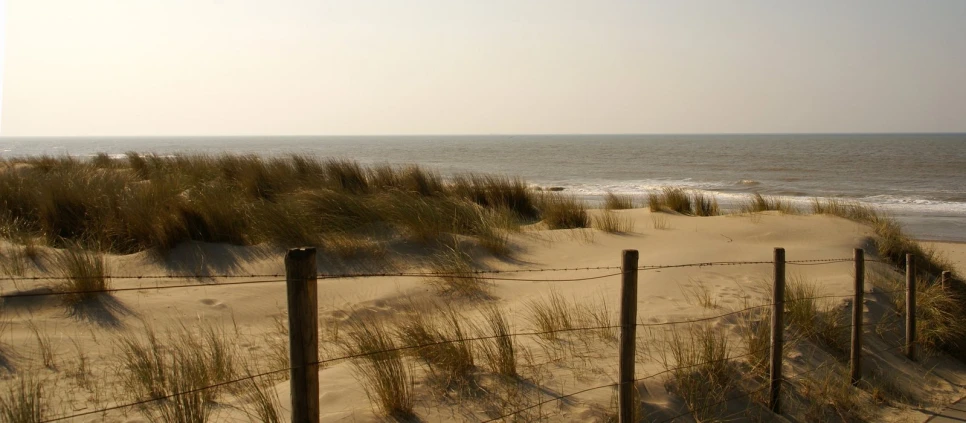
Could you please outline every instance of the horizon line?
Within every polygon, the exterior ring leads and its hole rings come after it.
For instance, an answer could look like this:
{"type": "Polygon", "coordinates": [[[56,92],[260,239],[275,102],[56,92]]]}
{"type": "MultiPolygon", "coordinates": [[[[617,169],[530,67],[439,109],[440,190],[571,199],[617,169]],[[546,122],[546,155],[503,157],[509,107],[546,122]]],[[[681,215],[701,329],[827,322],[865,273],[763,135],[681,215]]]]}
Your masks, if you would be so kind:
{"type": "Polygon", "coordinates": [[[470,133],[438,134],[250,134],[246,135],[234,134],[199,135],[174,134],[168,135],[7,135],[0,134],[0,139],[23,138],[184,138],[241,138],[286,137],[290,138],[299,137],[477,137],[550,136],[730,136],[793,135],[966,135],[966,131],[958,132],[943,132],[916,131],[912,132],[726,132],[714,133],[710,132],[690,133],[683,132],[677,133],[470,133]]]}

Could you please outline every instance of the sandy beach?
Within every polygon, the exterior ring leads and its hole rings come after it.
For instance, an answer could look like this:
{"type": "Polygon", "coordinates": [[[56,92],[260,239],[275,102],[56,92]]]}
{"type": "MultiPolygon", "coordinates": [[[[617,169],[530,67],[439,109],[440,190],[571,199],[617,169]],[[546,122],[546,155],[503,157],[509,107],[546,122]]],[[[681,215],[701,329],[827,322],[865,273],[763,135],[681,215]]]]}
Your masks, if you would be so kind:
{"type": "MultiPolygon", "coordinates": [[[[561,281],[613,274],[624,249],[638,249],[641,267],[716,262],[769,262],[775,247],[785,248],[788,261],[852,258],[853,248],[869,248],[870,228],[838,217],[814,215],[784,215],[774,212],[708,217],[689,217],[636,209],[612,211],[633,222],[633,231],[614,235],[594,229],[542,230],[536,227],[511,235],[512,255],[501,259],[480,251],[474,252],[478,269],[497,270],[504,280],[488,281],[485,300],[442,294],[420,277],[331,278],[319,280],[320,358],[339,358],[351,320],[365,317],[392,324],[415,305],[420,313],[430,314],[433,301],[454,306],[469,321],[479,321],[479,312],[490,305],[505,309],[514,333],[538,330],[529,314],[534,304],[555,295],[576,306],[604,308],[611,318],[617,317],[620,275],[587,280],[561,281]],[[536,271],[542,269],[608,267],[609,269],[536,271]]],[[[113,288],[143,287],[113,294],[111,305],[85,316],[69,316],[53,297],[12,298],[4,302],[3,362],[9,373],[31,369],[44,381],[46,416],[66,416],[131,402],[122,380],[123,338],[143,336],[146,325],[159,335],[203,327],[216,327],[256,370],[273,370],[273,346],[284,345],[285,285],[276,277],[253,278],[112,280],[113,288]],[[276,282],[226,286],[216,284],[270,279],[276,282]],[[151,289],[169,285],[190,285],[179,289],[151,289]],[[49,363],[42,357],[48,348],[49,363]]],[[[570,392],[615,383],[618,347],[614,339],[576,331],[552,341],[535,336],[517,336],[519,381],[510,383],[494,375],[477,359],[474,388],[442,387],[431,378],[429,367],[417,357],[407,357],[413,379],[414,413],[423,421],[482,421],[570,392]]],[[[644,325],[709,317],[768,302],[772,264],[747,264],[644,270],[639,272],[638,321],[644,325]]],[[[939,407],[962,396],[966,367],[942,354],[929,355],[917,364],[907,361],[896,351],[868,354],[866,371],[901,391],[895,398],[915,398],[915,408],[893,400],[876,403],[876,417],[882,421],[921,421],[939,407]]],[[[283,249],[261,245],[248,247],[192,243],[178,245],[165,260],[187,269],[261,275],[284,274],[283,249]]],[[[334,361],[319,371],[321,421],[383,421],[359,379],[359,371],[347,361],[334,361]]],[[[526,421],[603,421],[615,412],[616,391],[611,386],[542,405],[515,416],[526,421]]],[[[852,292],[852,262],[787,267],[790,277],[811,282],[822,296],[843,296],[826,300],[828,307],[845,307],[852,292]]],[[[646,421],[658,421],[687,411],[678,394],[670,393],[667,374],[638,382],[646,421]]],[[[662,373],[671,359],[662,354],[669,332],[687,333],[681,326],[656,326],[639,329],[637,375],[662,373]]],[[[804,372],[828,363],[841,367],[834,355],[805,340],[792,343],[785,362],[786,375],[804,372]]],[[[172,266],[144,253],[108,256],[110,275],[165,275],[172,266]]],[[[228,390],[216,397],[212,421],[252,421],[245,392],[228,390]]],[[[744,313],[708,322],[726,334],[733,357],[747,352],[738,331],[744,313]]],[[[149,410],[132,407],[78,418],[70,421],[148,421],[149,410]]],[[[760,403],[736,400],[724,410],[738,420],[752,420],[763,412],[760,403]]],[[[966,244],[927,243],[947,256],[963,273],[966,244]]],[[[866,296],[866,322],[887,321],[883,295],[866,296]]],[[[281,377],[266,383],[270,391],[277,392],[283,420],[288,420],[289,382],[281,377]]],[[[45,280],[3,281],[4,292],[36,292],[52,283],[45,280]]],[[[416,261],[407,261],[407,251],[390,251],[395,271],[423,271],[416,261]]],[[[868,348],[886,348],[895,338],[870,327],[866,336],[868,348]]],[[[367,268],[364,259],[345,269],[330,269],[323,257],[318,264],[322,274],[367,268]]],[[[794,390],[815,383],[803,378],[788,378],[794,390]]],[[[44,269],[54,251],[45,252],[36,267],[44,269]]],[[[748,368],[740,357],[736,369],[748,368]]]]}

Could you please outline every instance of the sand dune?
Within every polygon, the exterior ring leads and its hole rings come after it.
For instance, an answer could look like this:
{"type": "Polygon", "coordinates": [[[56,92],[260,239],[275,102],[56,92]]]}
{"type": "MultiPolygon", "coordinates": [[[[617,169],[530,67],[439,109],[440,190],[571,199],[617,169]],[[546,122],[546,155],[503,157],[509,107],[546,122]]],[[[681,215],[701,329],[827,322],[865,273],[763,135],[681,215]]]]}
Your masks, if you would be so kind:
{"type": "MultiPolygon", "coordinates": [[[[349,320],[365,315],[393,322],[407,306],[434,300],[450,304],[471,318],[486,304],[507,308],[514,331],[521,332],[534,330],[528,319],[528,305],[553,293],[574,304],[599,304],[616,313],[620,287],[620,276],[574,281],[555,281],[614,274],[614,269],[523,272],[549,268],[619,267],[622,249],[638,249],[642,266],[716,262],[771,261],[774,247],[785,247],[788,261],[850,258],[854,247],[869,247],[870,229],[838,217],[781,215],[768,213],[697,218],[660,214],[666,229],[655,229],[650,211],[636,209],[613,212],[634,221],[633,233],[610,234],[591,229],[549,231],[534,229],[511,235],[512,258],[496,258],[480,252],[476,264],[482,269],[506,271],[500,277],[543,281],[492,281],[485,300],[440,295],[423,278],[385,277],[326,279],[318,281],[323,359],[343,354],[338,345],[349,320]]],[[[15,372],[34,368],[47,385],[49,416],[71,415],[130,401],[119,381],[119,336],[142,334],[148,325],[160,334],[206,322],[224,329],[242,355],[258,362],[258,370],[274,367],[272,346],[285,343],[274,322],[285,309],[285,285],[277,282],[219,287],[216,283],[285,279],[268,276],[260,278],[113,280],[114,288],[144,287],[114,294],[110,302],[86,315],[68,316],[58,302],[42,296],[4,302],[4,316],[11,324],[3,336],[2,365],[15,372]],[[54,359],[49,369],[39,361],[38,334],[49,339],[54,359]],[[76,375],[79,351],[84,352],[93,382],[84,388],[76,375]],[[155,291],[150,287],[184,284],[191,287],[155,291]]],[[[615,382],[617,363],[617,343],[576,333],[556,343],[533,337],[518,337],[521,384],[505,384],[481,367],[476,388],[465,392],[443,389],[428,379],[426,367],[414,361],[416,413],[424,421],[485,420],[557,395],[615,382]]],[[[770,263],[645,270],[639,273],[638,322],[649,324],[701,318],[766,303],[772,270],[770,263]]],[[[123,275],[183,273],[284,274],[283,250],[266,246],[243,247],[184,243],[163,260],[144,253],[109,257],[110,274],[123,275]]],[[[889,380],[922,407],[911,407],[898,402],[881,403],[877,419],[918,421],[949,400],[961,397],[966,367],[939,354],[915,365],[890,352],[870,354],[866,367],[889,380]]],[[[348,362],[336,362],[320,370],[322,421],[382,421],[348,362]]],[[[522,420],[573,421],[603,420],[614,410],[615,390],[608,387],[523,412],[522,420]]],[[[788,274],[814,282],[823,296],[852,294],[851,262],[804,266],[788,265],[788,274]]],[[[643,407],[653,419],[667,418],[685,410],[679,397],[666,391],[665,376],[641,382],[643,407]]],[[[660,351],[666,332],[672,326],[641,330],[638,375],[663,372],[660,351]]],[[[805,371],[836,360],[810,343],[795,343],[786,362],[787,375],[805,371]]],[[[249,421],[242,407],[247,400],[241,392],[226,391],[218,397],[214,421],[249,421]]],[[[320,272],[366,269],[419,270],[418,261],[390,253],[391,263],[334,267],[320,258],[320,272]]],[[[966,248],[961,244],[929,243],[955,263],[961,275],[966,269],[966,248]]],[[[75,421],[147,421],[135,408],[84,417],[75,421]]],[[[865,309],[870,323],[885,319],[887,300],[870,294],[865,309]]],[[[4,294],[42,289],[52,282],[42,281],[2,281],[4,294]]],[[[740,315],[711,322],[729,333],[735,356],[744,348],[735,332],[740,315]]],[[[284,408],[289,406],[289,382],[276,379],[274,387],[284,408]]],[[[869,329],[868,348],[886,348],[896,339],[877,336],[869,329]]],[[[829,307],[843,306],[848,299],[827,299],[829,307]]],[[[735,413],[735,419],[751,419],[756,412],[735,413]]],[[[42,258],[38,268],[49,267],[42,258]]],[[[13,383],[8,374],[2,384],[13,383]]]]}

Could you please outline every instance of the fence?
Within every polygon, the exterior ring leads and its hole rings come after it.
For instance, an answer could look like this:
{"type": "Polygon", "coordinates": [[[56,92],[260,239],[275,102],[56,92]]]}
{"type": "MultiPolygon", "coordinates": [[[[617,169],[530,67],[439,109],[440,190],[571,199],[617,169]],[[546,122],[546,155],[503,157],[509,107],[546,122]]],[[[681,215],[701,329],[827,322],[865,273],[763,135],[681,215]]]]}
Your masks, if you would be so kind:
{"type": "MultiPolygon", "coordinates": [[[[784,344],[806,338],[809,333],[786,341],[784,315],[787,302],[785,296],[786,266],[813,266],[850,262],[854,262],[854,292],[849,295],[829,295],[798,298],[794,301],[843,298],[852,298],[851,323],[844,327],[851,328],[848,381],[855,386],[862,380],[863,328],[871,324],[864,321],[862,307],[865,291],[865,263],[883,261],[865,260],[863,249],[856,249],[852,258],[786,261],[784,248],[775,248],[773,261],[712,262],[669,265],[639,265],[637,250],[625,250],[622,254],[622,266],[513,270],[506,271],[365,273],[330,275],[317,273],[315,248],[291,249],[285,257],[285,278],[277,274],[249,275],[198,275],[112,276],[111,279],[141,281],[190,277],[248,279],[208,284],[204,286],[229,286],[285,282],[287,289],[290,366],[157,397],[44,420],[54,422],[135,407],[284,372],[290,373],[292,422],[317,422],[319,418],[319,370],[321,365],[395,351],[414,350],[447,343],[480,341],[508,337],[551,335],[562,332],[619,329],[619,369],[617,382],[559,395],[538,403],[490,418],[486,422],[502,420],[546,404],[600,389],[617,388],[619,422],[632,422],[637,414],[636,383],[714,362],[708,361],[670,368],[641,377],[636,374],[636,337],[638,329],[706,322],[762,309],[770,309],[770,340],[767,350],[769,359],[767,384],[698,408],[689,408],[686,412],[659,421],[668,422],[734,401],[767,392],[767,404],[771,412],[782,414],[782,385],[789,379],[820,370],[821,366],[789,377],[783,374],[784,344]],[[619,324],[524,332],[502,335],[469,337],[319,359],[318,279],[385,277],[433,277],[474,278],[491,281],[542,282],[585,281],[621,277],[619,324]],[[706,317],[659,323],[638,322],[638,273],[644,271],[691,267],[759,265],[770,264],[774,267],[771,303],[759,305],[706,317]],[[604,275],[565,279],[501,277],[501,273],[517,273],[580,270],[619,270],[604,275]]],[[[916,360],[916,259],[910,255],[906,257],[906,282],[904,290],[878,292],[882,294],[905,293],[905,337],[903,344],[865,352],[874,354],[899,349],[910,360],[916,360]]],[[[21,297],[122,292],[140,290],[198,287],[198,284],[142,285],[137,286],[78,292],[24,292],[0,295],[4,301],[21,297]]],[[[0,280],[49,280],[58,278],[38,277],[5,277],[0,280]]],[[[735,360],[766,352],[759,350],[721,359],[735,360]]],[[[944,272],[940,279],[944,290],[950,279],[950,272],[944,272]]]]}

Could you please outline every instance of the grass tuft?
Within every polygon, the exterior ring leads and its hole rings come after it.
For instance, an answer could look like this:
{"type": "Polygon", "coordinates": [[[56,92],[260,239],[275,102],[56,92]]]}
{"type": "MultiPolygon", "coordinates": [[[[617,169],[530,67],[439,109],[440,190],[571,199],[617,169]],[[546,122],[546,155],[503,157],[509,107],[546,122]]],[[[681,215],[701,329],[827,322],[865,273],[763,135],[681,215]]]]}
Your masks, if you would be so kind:
{"type": "Polygon", "coordinates": [[[465,318],[451,306],[429,305],[428,309],[412,304],[407,311],[407,315],[397,328],[398,336],[407,347],[429,345],[415,349],[417,356],[427,363],[436,379],[445,387],[465,385],[470,378],[474,365],[472,344],[466,340],[469,336],[464,324],[465,318]]]}
{"type": "Polygon", "coordinates": [[[738,373],[735,364],[730,358],[730,347],[727,335],[722,329],[700,324],[689,326],[687,330],[672,330],[662,355],[664,367],[670,371],[669,390],[679,396],[697,421],[709,421],[722,415],[727,406],[726,401],[727,395],[737,387],[738,373]]]}
{"type": "Polygon", "coordinates": [[[352,362],[356,373],[362,380],[367,395],[383,414],[399,419],[406,419],[414,416],[413,410],[414,402],[413,388],[414,382],[411,376],[411,369],[406,366],[391,334],[382,323],[369,318],[361,318],[350,322],[345,340],[344,348],[347,355],[362,355],[362,357],[352,362]]]}
{"type": "Polygon", "coordinates": [[[715,216],[720,214],[720,209],[715,197],[698,191],[689,191],[674,187],[664,187],[660,192],[652,193],[648,196],[648,204],[651,212],[669,212],[697,216],[715,216]]]}
{"type": "Polygon", "coordinates": [[[470,297],[480,297],[486,294],[488,286],[486,281],[480,278],[474,270],[471,257],[456,244],[455,246],[444,245],[431,259],[429,265],[431,271],[437,275],[432,278],[428,282],[433,285],[442,293],[460,295],[470,297]]]}
{"type": "Polygon", "coordinates": [[[505,311],[493,306],[483,311],[486,336],[493,336],[497,338],[483,340],[482,349],[484,361],[491,371],[506,377],[517,377],[516,357],[511,327],[505,311]]]}
{"type": "Polygon", "coordinates": [[[579,318],[577,309],[554,290],[551,290],[549,295],[545,299],[531,300],[526,304],[526,308],[529,313],[527,319],[535,329],[541,332],[547,332],[539,336],[547,340],[554,341],[558,339],[557,332],[563,330],[569,330],[575,328],[575,325],[579,318]]]}
{"type": "Polygon", "coordinates": [[[634,209],[634,202],[632,197],[628,195],[621,195],[608,192],[605,197],[604,202],[604,208],[607,210],[613,210],[634,209]]]}
{"type": "Polygon", "coordinates": [[[744,318],[738,320],[738,331],[748,356],[748,362],[751,368],[753,374],[764,377],[769,373],[770,347],[771,323],[771,310],[759,308],[751,312],[744,318]]]}
{"type": "Polygon", "coordinates": [[[545,193],[540,199],[540,214],[543,221],[550,229],[566,229],[585,228],[590,226],[590,220],[588,217],[585,204],[574,196],[569,196],[556,193],[545,193]]]}
{"type": "Polygon", "coordinates": [[[741,207],[741,211],[747,213],[753,213],[769,211],[778,211],[784,214],[796,214],[800,211],[792,205],[788,200],[780,197],[767,197],[763,196],[759,193],[755,193],[748,202],[741,207]]]}
{"type": "Polygon", "coordinates": [[[60,252],[55,261],[58,271],[65,279],[58,287],[59,292],[68,293],[61,296],[62,301],[69,307],[76,307],[85,302],[95,300],[105,293],[102,292],[110,288],[106,263],[102,254],[83,250],[76,246],[72,246],[60,252]]]}
{"type": "Polygon", "coordinates": [[[599,230],[610,233],[628,233],[633,231],[634,225],[634,221],[630,217],[624,216],[609,210],[602,210],[600,213],[593,217],[593,227],[599,230]]]}
{"type": "Polygon", "coordinates": [[[145,327],[143,340],[135,335],[122,335],[117,344],[122,351],[121,364],[121,380],[125,390],[133,395],[136,400],[156,399],[178,393],[187,393],[156,402],[156,407],[142,409],[145,418],[184,423],[208,421],[214,411],[216,397],[229,387],[202,389],[234,378],[236,373],[236,352],[233,340],[228,337],[226,332],[205,322],[196,332],[185,326],[161,339],[150,326],[145,327]]]}
{"type": "Polygon", "coordinates": [[[17,378],[8,382],[6,392],[0,392],[0,421],[11,423],[39,423],[44,421],[44,410],[45,397],[44,386],[42,382],[29,375],[20,374],[17,378]]]}

